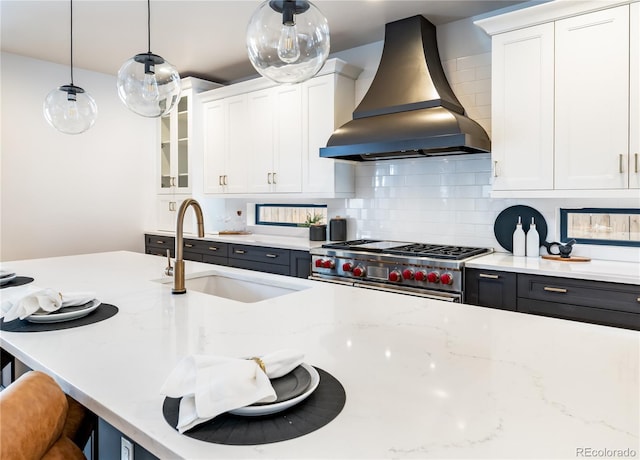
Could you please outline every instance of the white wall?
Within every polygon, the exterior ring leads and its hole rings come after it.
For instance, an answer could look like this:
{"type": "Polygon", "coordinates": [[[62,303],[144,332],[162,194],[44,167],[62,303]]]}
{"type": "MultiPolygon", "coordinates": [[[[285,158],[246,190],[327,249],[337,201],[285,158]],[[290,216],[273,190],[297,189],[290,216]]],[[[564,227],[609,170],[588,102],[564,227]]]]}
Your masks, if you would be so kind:
{"type": "Polygon", "coordinates": [[[2,261],[124,249],[143,252],[143,232],[152,222],[154,210],[154,188],[153,181],[156,120],[142,118],[128,111],[118,99],[114,76],[74,69],[74,83],[94,96],[98,106],[98,118],[94,127],[81,135],[68,135],[60,133],[46,123],[42,113],[42,103],[48,92],[58,86],[69,83],[69,67],[5,53],[1,54],[1,114],[0,257],[2,261]]]}

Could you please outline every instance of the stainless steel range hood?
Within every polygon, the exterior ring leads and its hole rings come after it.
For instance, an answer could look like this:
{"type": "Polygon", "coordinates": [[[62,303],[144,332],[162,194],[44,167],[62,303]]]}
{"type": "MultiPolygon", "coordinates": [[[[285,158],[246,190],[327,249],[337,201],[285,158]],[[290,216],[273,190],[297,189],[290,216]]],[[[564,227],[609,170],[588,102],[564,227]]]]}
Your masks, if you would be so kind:
{"type": "Polygon", "coordinates": [[[437,46],[436,27],[422,16],[415,16],[386,24],[382,57],[375,77],[367,93],[353,113],[353,119],[335,131],[328,141],[327,147],[319,149],[321,157],[360,161],[456,154],[483,153],[490,151],[490,140],[482,127],[464,115],[464,109],[456,97],[447,80],[442,67],[437,46]]]}

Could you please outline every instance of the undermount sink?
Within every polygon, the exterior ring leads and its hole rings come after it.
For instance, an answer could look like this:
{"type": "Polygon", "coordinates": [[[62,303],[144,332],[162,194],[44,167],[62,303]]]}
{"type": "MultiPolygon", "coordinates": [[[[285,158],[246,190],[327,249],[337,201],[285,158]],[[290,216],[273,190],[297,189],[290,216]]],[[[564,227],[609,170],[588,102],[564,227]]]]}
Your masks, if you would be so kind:
{"type": "MultiPolygon", "coordinates": [[[[187,292],[193,291],[246,303],[253,303],[293,293],[305,289],[309,287],[299,285],[277,286],[266,284],[261,280],[243,279],[215,274],[197,274],[185,277],[185,285],[187,292]]],[[[166,284],[173,284],[173,279],[164,279],[159,281],[166,284]]]]}

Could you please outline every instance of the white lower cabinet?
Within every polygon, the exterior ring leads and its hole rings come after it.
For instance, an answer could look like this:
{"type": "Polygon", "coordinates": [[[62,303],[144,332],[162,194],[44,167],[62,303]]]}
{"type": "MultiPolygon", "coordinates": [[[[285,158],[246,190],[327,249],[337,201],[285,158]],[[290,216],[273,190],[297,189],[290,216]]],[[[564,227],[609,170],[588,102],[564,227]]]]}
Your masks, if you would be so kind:
{"type": "MultiPolygon", "coordinates": [[[[175,232],[176,230],[176,226],[177,212],[183,201],[190,197],[180,196],[158,196],[156,204],[156,216],[157,230],[175,232]]],[[[184,227],[185,231],[192,232],[195,224],[193,213],[189,212],[185,213],[184,227]]]]}
{"type": "Polygon", "coordinates": [[[638,66],[640,52],[638,3],[626,4],[606,9],[585,5],[590,11],[577,2],[552,2],[531,8],[477,21],[492,37],[492,110],[493,124],[492,157],[494,164],[493,196],[531,196],[566,197],[610,196],[629,197],[637,193],[639,182],[636,166],[640,127],[638,108],[640,104],[638,66]]]}
{"type": "Polygon", "coordinates": [[[355,189],[354,167],[352,163],[319,158],[319,148],[324,146],[335,129],[350,119],[355,103],[355,80],[361,70],[336,59],[328,60],[318,76],[302,84],[277,86],[263,77],[210,91],[204,95],[204,192],[208,194],[258,195],[265,194],[280,194],[299,197],[328,198],[353,196],[355,189]]]}

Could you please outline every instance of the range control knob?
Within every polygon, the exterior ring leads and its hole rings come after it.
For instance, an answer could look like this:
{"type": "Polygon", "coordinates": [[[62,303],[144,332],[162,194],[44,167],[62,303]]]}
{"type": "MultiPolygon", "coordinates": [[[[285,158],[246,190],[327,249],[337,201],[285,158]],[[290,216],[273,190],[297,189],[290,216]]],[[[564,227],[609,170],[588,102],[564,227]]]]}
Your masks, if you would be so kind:
{"type": "Polygon", "coordinates": [[[442,275],[441,274],[440,280],[441,284],[446,285],[451,285],[453,282],[453,278],[451,274],[450,273],[446,273],[442,275]]]}
{"type": "Polygon", "coordinates": [[[440,277],[440,276],[438,272],[429,272],[427,276],[427,281],[431,283],[436,283],[439,281],[440,277]]]}
{"type": "Polygon", "coordinates": [[[322,267],[323,261],[322,259],[316,259],[315,262],[315,267],[320,268],[322,267]]]}
{"type": "Polygon", "coordinates": [[[411,269],[405,269],[402,273],[402,277],[407,280],[410,280],[414,278],[414,271],[411,269]]]}
{"type": "Polygon", "coordinates": [[[354,276],[359,277],[364,277],[365,273],[365,271],[364,267],[360,266],[358,266],[354,268],[352,272],[354,276]]]}
{"type": "Polygon", "coordinates": [[[394,282],[400,282],[402,281],[402,277],[401,273],[397,270],[394,270],[390,272],[388,277],[389,281],[394,282]]]}
{"type": "Polygon", "coordinates": [[[415,273],[414,277],[416,281],[426,281],[427,279],[427,275],[426,271],[422,270],[419,270],[419,271],[415,273]]]}
{"type": "Polygon", "coordinates": [[[333,260],[329,259],[327,260],[323,260],[322,263],[322,267],[324,268],[331,269],[335,267],[335,263],[333,260]]]}
{"type": "Polygon", "coordinates": [[[349,262],[345,262],[342,266],[343,271],[348,272],[352,271],[353,269],[353,264],[349,262]]]}

